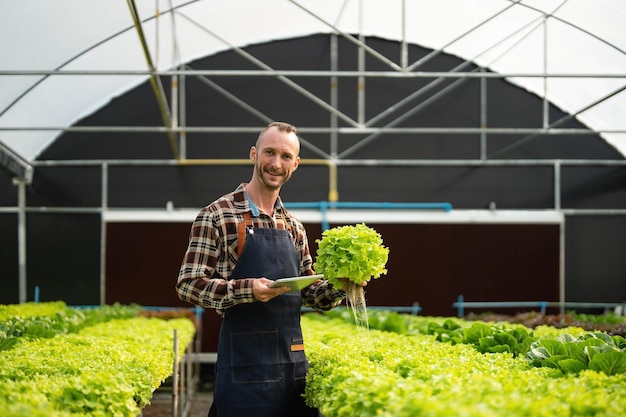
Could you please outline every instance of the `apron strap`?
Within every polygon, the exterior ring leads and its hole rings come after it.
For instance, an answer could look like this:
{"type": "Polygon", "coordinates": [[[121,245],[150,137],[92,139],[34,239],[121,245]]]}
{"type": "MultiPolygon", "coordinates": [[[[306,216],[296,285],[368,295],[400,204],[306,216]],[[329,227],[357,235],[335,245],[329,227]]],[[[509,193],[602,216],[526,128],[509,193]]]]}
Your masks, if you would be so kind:
{"type": "MultiPolygon", "coordinates": [[[[244,248],[246,239],[246,228],[248,227],[252,228],[253,224],[249,212],[245,212],[243,215],[244,217],[244,221],[238,224],[238,228],[237,232],[238,236],[238,250],[237,248],[238,257],[240,258],[244,248]]],[[[293,236],[292,229],[291,225],[287,221],[283,213],[282,213],[282,221],[276,221],[277,228],[283,230],[287,228],[291,236],[293,236]]]]}
{"type": "Polygon", "coordinates": [[[246,212],[242,215],[244,216],[244,221],[238,224],[238,256],[240,259],[245,245],[246,235],[246,226],[252,227],[253,225],[250,216],[250,212],[246,212]]]}

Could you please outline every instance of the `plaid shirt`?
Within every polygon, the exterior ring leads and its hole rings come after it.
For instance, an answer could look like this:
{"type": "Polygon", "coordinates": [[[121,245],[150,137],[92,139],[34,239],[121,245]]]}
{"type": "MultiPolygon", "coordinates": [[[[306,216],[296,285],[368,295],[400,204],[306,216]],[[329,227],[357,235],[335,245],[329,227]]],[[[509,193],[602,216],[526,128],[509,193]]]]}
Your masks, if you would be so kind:
{"type": "MultiPolygon", "coordinates": [[[[201,210],[192,225],[188,247],[183,259],[176,287],[177,293],[180,299],[199,306],[216,309],[221,316],[226,309],[240,303],[250,303],[255,301],[252,291],[252,279],[239,279],[229,280],[238,260],[237,250],[238,246],[237,225],[244,220],[243,213],[250,212],[254,228],[277,228],[276,219],[263,213],[255,213],[250,205],[244,189],[245,184],[241,184],[234,192],[225,195],[201,210]]],[[[300,258],[299,275],[313,275],[312,262],[305,230],[301,222],[291,215],[283,206],[279,198],[276,203],[275,214],[289,223],[295,248],[300,258]]],[[[345,296],[345,292],[333,288],[327,281],[321,280],[302,290],[302,305],[319,310],[329,310],[340,304],[345,296]]]]}

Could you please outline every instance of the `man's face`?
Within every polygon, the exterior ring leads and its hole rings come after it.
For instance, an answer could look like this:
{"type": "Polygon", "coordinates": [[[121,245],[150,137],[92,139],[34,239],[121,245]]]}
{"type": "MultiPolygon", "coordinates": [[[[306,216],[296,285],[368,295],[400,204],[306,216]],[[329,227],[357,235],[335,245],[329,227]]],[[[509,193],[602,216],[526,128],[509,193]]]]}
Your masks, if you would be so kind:
{"type": "Polygon", "coordinates": [[[273,190],[277,190],[281,188],[283,184],[287,182],[300,163],[299,152],[299,142],[295,133],[289,133],[281,131],[275,127],[268,130],[251,150],[250,155],[255,164],[254,172],[253,176],[257,177],[266,188],[273,190]]]}

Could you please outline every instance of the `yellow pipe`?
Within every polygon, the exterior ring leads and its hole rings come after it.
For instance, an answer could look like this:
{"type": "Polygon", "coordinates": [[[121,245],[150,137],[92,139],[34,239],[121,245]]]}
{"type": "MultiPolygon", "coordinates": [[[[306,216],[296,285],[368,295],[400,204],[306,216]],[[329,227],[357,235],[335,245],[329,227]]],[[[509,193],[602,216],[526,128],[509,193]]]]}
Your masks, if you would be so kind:
{"type": "Polygon", "coordinates": [[[337,166],[335,162],[327,159],[301,159],[300,164],[311,165],[324,165],[328,166],[329,170],[329,187],[328,202],[337,202],[339,199],[337,185],[337,166]]]}
{"type": "MultiPolygon", "coordinates": [[[[337,179],[337,166],[335,162],[327,159],[301,159],[300,164],[307,165],[321,165],[329,167],[329,193],[328,198],[329,202],[338,202],[337,179]]],[[[253,163],[248,159],[178,159],[177,164],[182,165],[248,165],[253,163]]]]}

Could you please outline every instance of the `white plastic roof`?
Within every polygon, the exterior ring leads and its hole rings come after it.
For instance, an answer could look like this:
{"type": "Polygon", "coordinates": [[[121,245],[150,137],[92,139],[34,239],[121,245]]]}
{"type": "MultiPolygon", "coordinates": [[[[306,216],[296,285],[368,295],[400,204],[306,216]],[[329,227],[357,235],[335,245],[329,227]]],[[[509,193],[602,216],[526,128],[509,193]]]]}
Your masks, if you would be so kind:
{"type": "MultiPolygon", "coordinates": [[[[596,131],[626,156],[626,0],[343,0],[188,0],[135,0],[153,62],[158,70],[166,70],[187,62],[238,46],[321,33],[356,33],[407,42],[458,56],[501,74],[530,74],[536,77],[509,77],[512,82],[550,101],[596,131]],[[555,76],[547,78],[535,76],[544,72],[555,76]]],[[[61,132],[42,128],[69,126],[105,105],[113,98],[146,81],[147,73],[116,75],[116,71],[146,71],[148,67],[130,11],[131,0],[0,0],[0,141],[27,160],[35,159],[61,132]],[[46,75],[47,71],[112,71],[108,74],[46,75]]]]}

